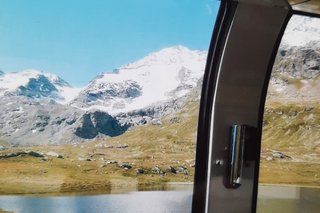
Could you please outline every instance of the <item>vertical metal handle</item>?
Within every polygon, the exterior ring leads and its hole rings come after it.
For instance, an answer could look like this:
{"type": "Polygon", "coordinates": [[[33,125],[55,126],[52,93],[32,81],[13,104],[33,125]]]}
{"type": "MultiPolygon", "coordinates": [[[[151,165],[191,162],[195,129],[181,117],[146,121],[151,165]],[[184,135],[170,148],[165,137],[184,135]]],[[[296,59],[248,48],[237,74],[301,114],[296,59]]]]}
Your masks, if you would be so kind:
{"type": "Polygon", "coordinates": [[[231,128],[230,146],[229,167],[229,171],[227,181],[227,187],[230,188],[238,188],[240,185],[241,187],[242,170],[244,158],[244,145],[245,141],[246,125],[233,125],[231,128]]]}

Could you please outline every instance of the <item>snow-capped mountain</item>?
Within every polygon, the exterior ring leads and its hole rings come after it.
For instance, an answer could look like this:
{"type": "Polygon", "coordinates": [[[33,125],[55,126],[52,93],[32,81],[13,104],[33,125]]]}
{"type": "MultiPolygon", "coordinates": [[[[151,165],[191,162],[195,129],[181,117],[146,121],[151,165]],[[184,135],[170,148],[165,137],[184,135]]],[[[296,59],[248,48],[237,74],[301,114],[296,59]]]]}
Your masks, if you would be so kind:
{"type": "Polygon", "coordinates": [[[79,90],[72,88],[69,83],[65,81],[58,76],[53,74],[41,72],[36,70],[25,70],[20,72],[4,73],[0,74],[0,96],[11,96],[13,95],[39,99],[44,98],[48,98],[62,103],[67,102],[74,98],[77,94],[79,90]]]}
{"type": "Polygon", "coordinates": [[[141,109],[157,102],[170,100],[178,98],[188,93],[191,89],[195,87],[202,74],[203,76],[207,53],[208,52],[191,50],[182,46],[174,46],[176,47],[166,48],[151,54],[140,60],[122,67],[112,72],[108,72],[100,75],[86,86],[70,105],[85,109],[100,109],[112,113],[127,112],[133,110],[141,109]]]}

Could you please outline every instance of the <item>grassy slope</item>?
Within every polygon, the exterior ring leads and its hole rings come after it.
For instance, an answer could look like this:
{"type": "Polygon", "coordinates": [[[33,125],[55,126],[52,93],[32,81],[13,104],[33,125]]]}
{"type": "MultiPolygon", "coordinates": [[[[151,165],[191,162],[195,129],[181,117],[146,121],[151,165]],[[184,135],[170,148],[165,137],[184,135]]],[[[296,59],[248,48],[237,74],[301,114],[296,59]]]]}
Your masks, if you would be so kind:
{"type": "Polygon", "coordinates": [[[265,120],[263,131],[260,176],[260,182],[267,183],[296,184],[313,185],[320,186],[320,108],[320,104],[315,102],[291,103],[285,104],[285,105],[274,102],[268,102],[266,108],[264,120],[265,120]],[[279,151],[291,157],[292,158],[279,159],[275,158],[271,160],[272,151],[279,151]]]}
{"type": "Polygon", "coordinates": [[[9,211],[7,211],[0,209],[0,213],[13,213],[9,211]]]}
{"type": "Polygon", "coordinates": [[[77,145],[49,146],[36,146],[25,148],[13,148],[0,152],[0,154],[4,154],[24,150],[31,150],[46,153],[51,150],[64,156],[64,160],[54,157],[50,157],[45,161],[39,158],[24,156],[7,159],[0,159],[0,193],[4,194],[9,193],[45,193],[49,192],[53,193],[78,191],[81,192],[85,191],[104,192],[114,192],[123,189],[136,189],[140,187],[144,188],[148,186],[161,187],[162,183],[170,181],[186,181],[188,182],[193,181],[196,130],[198,103],[190,101],[187,105],[185,109],[174,115],[169,115],[162,120],[162,125],[151,125],[136,127],[131,129],[121,136],[107,139],[102,139],[77,145]],[[169,166],[176,168],[183,167],[187,168],[188,174],[180,173],[175,174],[166,171],[169,166]],[[153,174],[151,169],[157,166],[167,173],[165,175],[153,174]],[[125,170],[118,166],[123,163],[127,163],[131,165],[133,169],[125,170]],[[146,173],[137,175],[136,170],[141,167],[146,173]],[[116,148],[125,144],[129,146],[126,148],[116,148]],[[108,164],[107,161],[118,161],[114,164],[108,164]],[[87,158],[92,160],[90,161],[82,160],[87,158]]]}

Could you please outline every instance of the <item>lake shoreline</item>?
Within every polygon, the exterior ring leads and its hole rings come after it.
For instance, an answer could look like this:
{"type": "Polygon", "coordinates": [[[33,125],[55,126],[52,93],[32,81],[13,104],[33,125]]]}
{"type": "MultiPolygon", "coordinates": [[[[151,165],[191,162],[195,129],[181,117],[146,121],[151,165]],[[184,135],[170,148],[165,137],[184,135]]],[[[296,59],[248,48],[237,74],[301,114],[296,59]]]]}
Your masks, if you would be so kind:
{"type": "MultiPolygon", "coordinates": [[[[131,184],[123,180],[118,182],[118,184],[111,187],[111,189],[105,190],[92,190],[82,191],[78,190],[72,191],[61,191],[55,190],[44,192],[41,187],[34,187],[34,192],[19,192],[1,191],[0,196],[18,196],[16,195],[25,196],[41,197],[52,196],[85,196],[95,195],[112,194],[127,194],[132,192],[145,191],[178,191],[193,190],[193,182],[172,182],[154,183],[151,185],[146,182],[142,186],[140,182],[140,186],[131,183],[131,184]]],[[[286,187],[290,187],[309,188],[320,189],[320,186],[288,184],[264,183],[260,183],[259,186],[286,187]]]]}
{"type": "MultiPolygon", "coordinates": [[[[185,190],[186,186],[192,190],[193,188],[193,182],[167,182],[151,183],[147,181],[143,183],[140,182],[139,184],[130,182],[126,182],[126,180],[118,180],[116,184],[111,184],[113,185],[109,187],[104,190],[80,190],[81,188],[76,189],[73,191],[61,191],[60,186],[51,186],[52,191],[43,191],[44,186],[38,185],[32,187],[32,191],[26,191],[25,188],[20,191],[13,191],[8,188],[5,190],[1,189],[0,196],[14,196],[18,195],[25,196],[73,196],[71,195],[78,196],[88,195],[111,194],[126,194],[131,192],[142,191],[164,191],[185,190]]],[[[2,186],[3,189],[3,183],[2,186]]]]}

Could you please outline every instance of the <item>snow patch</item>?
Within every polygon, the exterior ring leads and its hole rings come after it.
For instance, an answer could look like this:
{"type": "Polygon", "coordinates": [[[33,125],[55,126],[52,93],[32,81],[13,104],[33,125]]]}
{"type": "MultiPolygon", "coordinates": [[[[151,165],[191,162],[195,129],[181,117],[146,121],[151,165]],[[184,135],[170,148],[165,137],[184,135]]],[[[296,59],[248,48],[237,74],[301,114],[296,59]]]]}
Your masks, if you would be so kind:
{"type": "Polygon", "coordinates": [[[59,100],[57,100],[58,103],[63,104],[67,104],[73,100],[80,92],[83,88],[79,88],[65,87],[57,87],[58,90],[60,95],[63,99],[59,100]]]}
{"type": "Polygon", "coordinates": [[[59,157],[60,155],[58,153],[51,151],[50,151],[45,154],[48,156],[55,157],[59,157]]]}
{"type": "Polygon", "coordinates": [[[302,16],[294,15],[289,22],[285,32],[282,39],[282,44],[285,44],[291,46],[303,46],[312,41],[320,41],[320,20],[319,18],[315,18],[302,16]]]}

